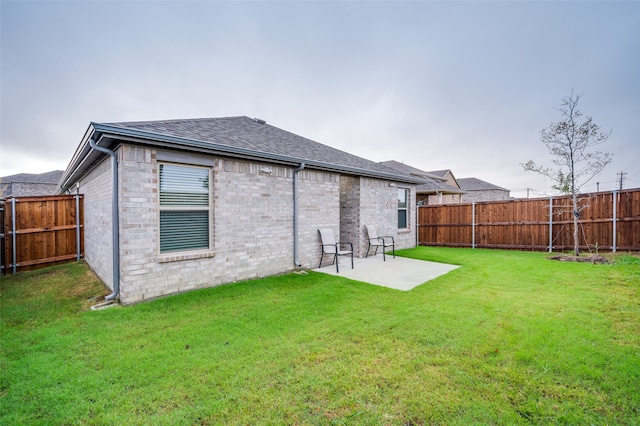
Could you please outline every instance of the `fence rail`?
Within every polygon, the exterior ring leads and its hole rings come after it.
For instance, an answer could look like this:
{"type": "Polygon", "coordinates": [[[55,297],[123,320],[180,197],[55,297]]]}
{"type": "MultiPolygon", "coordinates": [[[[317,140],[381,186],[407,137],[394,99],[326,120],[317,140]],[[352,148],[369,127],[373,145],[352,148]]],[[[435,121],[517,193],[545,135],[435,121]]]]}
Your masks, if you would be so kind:
{"type": "MultiPolygon", "coordinates": [[[[568,250],[573,248],[573,209],[570,195],[556,197],[462,204],[422,206],[418,210],[418,241],[420,245],[463,247],[474,247],[537,250],[568,250]]],[[[640,250],[640,189],[585,194],[580,197],[579,228],[579,246],[581,250],[592,250],[596,247],[600,250],[640,250]]]]}
{"type": "Polygon", "coordinates": [[[9,274],[58,264],[80,259],[84,252],[84,222],[83,195],[66,195],[64,196],[29,197],[8,198],[0,201],[1,256],[0,265],[3,274],[9,274]]]}

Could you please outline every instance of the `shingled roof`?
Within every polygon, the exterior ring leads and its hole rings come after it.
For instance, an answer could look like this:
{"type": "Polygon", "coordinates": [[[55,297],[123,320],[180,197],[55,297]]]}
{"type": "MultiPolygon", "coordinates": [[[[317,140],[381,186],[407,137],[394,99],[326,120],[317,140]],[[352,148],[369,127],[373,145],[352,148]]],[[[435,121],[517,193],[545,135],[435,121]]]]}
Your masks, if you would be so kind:
{"type": "Polygon", "coordinates": [[[457,180],[461,188],[467,191],[495,190],[509,191],[508,189],[495,185],[477,178],[471,177],[473,178],[461,178],[457,180]]]}
{"type": "MultiPolygon", "coordinates": [[[[380,163],[382,164],[395,169],[412,175],[421,177],[423,180],[417,187],[417,193],[430,194],[442,193],[445,194],[464,194],[468,192],[447,183],[443,177],[436,175],[431,172],[426,172],[416,168],[394,160],[391,160],[380,163]]],[[[447,170],[441,175],[443,176],[450,170],[447,170]]]]}
{"type": "Polygon", "coordinates": [[[88,148],[88,138],[102,139],[101,145],[114,147],[122,140],[145,145],[200,152],[261,161],[269,161],[293,165],[305,163],[306,167],[342,173],[382,178],[411,183],[421,183],[420,179],[378,163],[331,147],[273,126],[262,120],[241,116],[233,117],[104,123],[92,123],[86,133],[84,138],[62,180],[62,190],[75,172],[71,170],[74,163],[86,163],[85,158],[90,155],[97,155],[88,148]]]}
{"type": "Polygon", "coordinates": [[[397,161],[393,160],[390,160],[379,163],[381,164],[399,171],[412,175],[426,178],[434,180],[444,181],[445,179],[443,177],[448,170],[441,175],[437,175],[433,173],[427,172],[397,161]]]}
{"type": "Polygon", "coordinates": [[[53,184],[57,184],[63,172],[62,170],[56,170],[40,174],[36,174],[22,173],[8,176],[0,177],[0,181],[3,183],[14,183],[12,182],[21,183],[38,183],[53,184]]]}
{"type": "Polygon", "coordinates": [[[468,192],[466,190],[458,188],[454,186],[444,182],[433,180],[428,180],[427,182],[417,185],[417,193],[436,193],[440,192],[444,194],[465,194],[468,192]]]}

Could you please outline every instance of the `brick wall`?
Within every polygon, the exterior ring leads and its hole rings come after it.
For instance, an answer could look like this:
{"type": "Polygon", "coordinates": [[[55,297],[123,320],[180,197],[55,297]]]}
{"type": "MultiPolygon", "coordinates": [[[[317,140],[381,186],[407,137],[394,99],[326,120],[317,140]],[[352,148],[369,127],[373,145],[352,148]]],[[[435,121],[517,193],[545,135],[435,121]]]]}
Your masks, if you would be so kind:
{"type": "Polygon", "coordinates": [[[364,256],[364,252],[361,251],[361,245],[359,241],[360,237],[361,229],[360,204],[361,206],[360,178],[348,176],[341,176],[340,181],[340,240],[354,243],[353,244],[355,258],[364,256]]]}
{"type": "Polygon", "coordinates": [[[507,191],[495,189],[496,190],[488,190],[470,191],[469,193],[462,196],[462,203],[482,202],[487,201],[502,201],[510,199],[510,191],[507,191]]]}
{"type": "Polygon", "coordinates": [[[416,204],[415,185],[402,186],[390,181],[360,177],[351,177],[341,176],[340,186],[341,192],[341,240],[354,243],[354,251],[357,257],[365,257],[368,245],[368,236],[365,230],[365,225],[375,225],[380,236],[394,236],[397,248],[415,247],[415,226],[416,204]],[[409,190],[408,229],[398,230],[398,189],[405,189],[409,190]]]}
{"type": "MultiPolygon", "coordinates": [[[[293,246],[293,168],[225,159],[212,159],[213,186],[211,184],[212,214],[211,250],[165,254],[159,254],[157,157],[153,150],[124,146],[120,155],[121,191],[121,299],[124,304],[188,290],[287,272],[294,269],[293,246]]],[[[299,260],[305,268],[316,267],[320,252],[317,229],[322,226],[329,226],[339,221],[339,175],[305,170],[299,173],[299,260]]],[[[188,158],[182,162],[189,164],[188,158]]]]}
{"type": "Polygon", "coordinates": [[[0,181],[0,198],[9,197],[11,196],[16,197],[43,196],[53,195],[56,193],[57,183],[45,183],[23,182],[17,182],[1,183],[0,181]]]}
{"type": "Polygon", "coordinates": [[[109,288],[113,289],[112,225],[112,201],[111,197],[112,191],[111,164],[110,158],[106,158],[80,181],[79,192],[84,195],[84,217],[85,259],[92,269],[109,288]]]}
{"type": "Polygon", "coordinates": [[[322,254],[321,245],[318,229],[330,227],[334,230],[335,235],[339,235],[340,217],[340,181],[342,177],[337,174],[317,171],[303,170],[299,175],[299,258],[303,268],[317,268],[322,254]]]}
{"type": "Polygon", "coordinates": [[[417,197],[417,201],[422,201],[426,205],[452,204],[457,204],[461,202],[462,196],[461,194],[455,194],[441,195],[443,196],[437,195],[433,195],[419,194],[417,197]]]}
{"type": "Polygon", "coordinates": [[[371,224],[376,226],[379,236],[387,235],[395,237],[396,249],[415,247],[415,218],[416,213],[415,186],[396,184],[390,181],[367,178],[360,178],[361,184],[360,220],[361,228],[359,243],[361,255],[365,255],[368,244],[367,235],[363,225],[371,224]],[[398,228],[398,189],[408,189],[408,228],[400,230],[398,228]]]}
{"type": "MultiPolygon", "coordinates": [[[[120,296],[122,303],[131,303],[188,290],[294,271],[293,226],[293,183],[294,167],[168,152],[123,145],[118,149],[120,206],[120,263],[121,271],[120,296]],[[160,160],[205,166],[211,169],[211,246],[209,250],[163,254],[159,253],[158,164],[160,160]]],[[[350,177],[322,171],[304,170],[298,173],[299,241],[298,259],[303,268],[317,268],[321,253],[318,228],[329,227],[342,239],[353,241],[356,256],[364,256],[366,245],[364,224],[375,223],[380,233],[396,237],[396,248],[415,246],[415,188],[409,188],[409,229],[397,230],[397,186],[382,180],[350,177]]],[[[111,224],[111,185],[110,162],[107,158],[81,181],[81,191],[85,196],[85,209],[86,260],[102,280],[112,289],[111,224]]]]}

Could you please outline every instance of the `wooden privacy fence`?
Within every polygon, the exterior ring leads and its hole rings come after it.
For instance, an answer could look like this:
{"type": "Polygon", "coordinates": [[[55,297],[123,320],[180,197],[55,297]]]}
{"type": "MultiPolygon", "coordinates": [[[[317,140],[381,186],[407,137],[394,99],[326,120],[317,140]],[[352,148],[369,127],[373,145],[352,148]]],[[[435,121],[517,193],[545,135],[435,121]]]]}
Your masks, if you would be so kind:
{"type": "Polygon", "coordinates": [[[1,268],[4,275],[58,264],[81,259],[84,250],[83,205],[83,195],[66,195],[62,196],[28,197],[8,198],[0,202],[0,226],[2,243],[1,248],[1,268]]]}
{"type": "MultiPolygon", "coordinates": [[[[418,207],[418,241],[419,245],[537,250],[573,250],[573,209],[570,195],[556,197],[462,204],[424,206],[418,207]]],[[[580,196],[579,209],[579,245],[581,250],[604,250],[608,251],[625,250],[640,251],[640,189],[584,194],[580,196]]]]}

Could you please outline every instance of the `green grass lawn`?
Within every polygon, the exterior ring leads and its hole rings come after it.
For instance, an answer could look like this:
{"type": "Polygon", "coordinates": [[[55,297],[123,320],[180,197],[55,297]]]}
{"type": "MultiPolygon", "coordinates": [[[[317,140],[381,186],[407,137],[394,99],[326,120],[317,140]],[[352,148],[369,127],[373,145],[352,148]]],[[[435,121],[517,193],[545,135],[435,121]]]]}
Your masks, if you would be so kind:
{"type": "Polygon", "coordinates": [[[248,424],[370,424],[409,425],[432,424],[640,424],[640,258],[620,254],[610,266],[549,261],[545,253],[419,247],[401,252],[403,256],[462,265],[458,269],[406,293],[317,273],[284,275],[201,290],[136,305],[94,312],[86,309],[107,292],[82,263],[1,278],[0,424],[248,424]]]}

